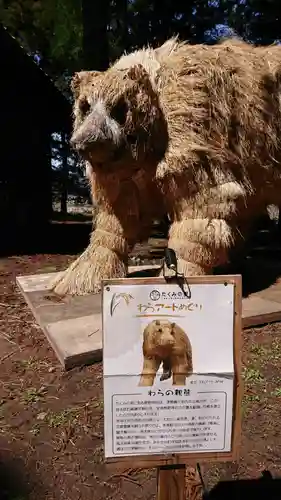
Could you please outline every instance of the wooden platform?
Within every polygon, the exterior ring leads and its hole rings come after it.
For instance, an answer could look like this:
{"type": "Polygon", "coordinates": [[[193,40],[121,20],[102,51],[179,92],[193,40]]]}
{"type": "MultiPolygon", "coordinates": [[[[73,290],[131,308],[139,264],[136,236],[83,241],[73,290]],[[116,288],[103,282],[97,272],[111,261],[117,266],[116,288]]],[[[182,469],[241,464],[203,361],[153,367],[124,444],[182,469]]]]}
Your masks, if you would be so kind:
{"type": "MultiPolygon", "coordinates": [[[[49,342],[53,348],[59,360],[66,370],[74,367],[102,360],[102,331],[101,308],[101,295],[78,296],[74,297],[69,296],[59,300],[49,289],[48,284],[50,280],[56,273],[46,273],[44,274],[39,274],[16,277],[16,281],[39,326],[42,328],[49,342]]],[[[133,266],[129,267],[129,277],[153,276],[158,270],[160,266],[133,266]]]]}
{"type": "MultiPolygon", "coordinates": [[[[101,295],[70,297],[59,299],[49,291],[48,284],[52,273],[16,277],[17,282],[36,320],[43,330],[65,370],[78,366],[102,360],[101,295]]],[[[277,279],[275,283],[267,288],[252,294],[243,299],[243,327],[245,328],[281,320],[281,280],[277,279]]],[[[129,276],[156,276],[159,266],[149,266],[137,266],[129,268],[129,276]]]]}

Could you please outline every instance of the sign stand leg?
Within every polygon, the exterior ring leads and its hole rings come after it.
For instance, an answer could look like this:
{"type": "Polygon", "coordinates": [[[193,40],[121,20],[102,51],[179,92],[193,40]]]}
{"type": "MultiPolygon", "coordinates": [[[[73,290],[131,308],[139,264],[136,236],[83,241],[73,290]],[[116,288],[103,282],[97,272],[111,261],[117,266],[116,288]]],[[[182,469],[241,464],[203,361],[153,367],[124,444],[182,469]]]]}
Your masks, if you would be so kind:
{"type": "Polygon", "coordinates": [[[205,490],[203,480],[200,475],[202,474],[197,469],[192,467],[188,467],[184,464],[177,465],[171,465],[161,466],[157,468],[157,500],[202,500],[207,498],[207,493],[205,490]],[[189,476],[188,472],[191,472],[191,477],[187,477],[189,476]]]}
{"type": "Polygon", "coordinates": [[[185,476],[186,466],[183,464],[179,465],[171,465],[161,466],[157,468],[157,500],[186,500],[185,476]]]}

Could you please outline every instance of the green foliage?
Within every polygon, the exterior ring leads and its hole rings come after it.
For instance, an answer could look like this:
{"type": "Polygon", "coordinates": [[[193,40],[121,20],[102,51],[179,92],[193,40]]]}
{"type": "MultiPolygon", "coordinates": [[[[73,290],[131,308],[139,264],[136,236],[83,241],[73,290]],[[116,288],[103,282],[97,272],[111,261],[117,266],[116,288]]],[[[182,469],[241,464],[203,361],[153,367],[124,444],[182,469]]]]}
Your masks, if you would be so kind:
{"type": "MultiPolygon", "coordinates": [[[[132,50],[148,43],[157,45],[165,41],[168,37],[179,34],[180,38],[195,43],[206,41],[213,44],[225,30],[224,26],[228,25],[236,33],[247,40],[262,44],[270,44],[281,38],[280,9],[280,0],[98,0],[0,0],[0,14],[2,22],[17,39],[28,53],[38,56],[41,67],[50,75],[61,90],[70,97],[69,82],[73,72],[82,69],[84,63],[88,66],[93,63],[92,69],[97,69],[94,64],[102,66],[107,61],[113,61],[122,54],[124,50],[132,50]],[[104,38],[107,24],[107,44],[104,38]],[[84,14],[90,12],[89,17],[84,14]]],[[[75,159],[69,154],[68,164],[69,170],[68,183],[77,184],[82,175],[75,159]]],[[[54,146],[53,151],[57,167],[53,170],[58,184],[62,183],[61,176],[62,152],[54,146]]]]}
{"type": "MultiPolygon", "coordinates": [[[[271,43],[280,38],[280,0],[188,0],[119,0],[102,0],[109,1],[110,18],[108,27],[109,59],[114,61],[125,49],[129,50],[148,43],[158,44],[175,34],[194,43],[202,42],[206,37],[206,33],[214,33],[217,25],[226,23],[244,38],[261,43],[271,43]]],[[[54,77],[60,87],[67,87],[67,79],[75,71],[80,69],[82,65],[83,29],[82,22],[82,0],[5,0],[0,0],[0,14],[2,21],[19,40],[29,53],[39,53],[42,67],[54,77]]],[[[94,24],[99,14],[99,2],[95,2],[96,15],[92,21],[94,24]]],[[[83,0],[86,3],[93,0],[83,0]]]]}
{"type": "Polygon", "coordinates": [[[12,35],[16,37],[20,43],[29,54],[38,54],[40,58],[40,64],[48,73],[62,84],[67,75],[79,68],[79,61],[81,56],[82,44],[82,28],[80,0],[0,0],[0,16],[4,25],[8,28],[12,35]]]}
{"type": "Polygon", "coordinates": [[[229,25],[234,28],[237,33],[246,40],[251,41],[255,43],[264,45],[271,44],[281,39],[281,27],[280,20],[281,16],[280,5],[280,0],[219,0],[219,8],[224,11],[225,18],[229,25]]]}

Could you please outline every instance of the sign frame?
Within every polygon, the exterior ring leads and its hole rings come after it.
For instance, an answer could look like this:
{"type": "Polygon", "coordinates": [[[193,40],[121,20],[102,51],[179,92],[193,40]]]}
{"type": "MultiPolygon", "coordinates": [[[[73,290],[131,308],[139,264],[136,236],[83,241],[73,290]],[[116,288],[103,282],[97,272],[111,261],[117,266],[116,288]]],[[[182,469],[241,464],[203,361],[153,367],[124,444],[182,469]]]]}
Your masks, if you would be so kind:
{"type": "MultiPolygon", "coordinates": [[[[231,451],[223,452],[206,452],[154,454],[136,455],[132,456],[104,457],[104,463],[110,465],[118,465],[124,468],[148,468],[159,467],[167,465],[190,464],[216,462],[223,462],[234,461],[238,459],[239,453],[241,434],[241,407],[243,390],[242,381],[242,275],[216,275],[192,276],[184,279],[189,285],[198,284],[202,285],[207,284],[229,284],[233,285],[234,291],[233,324],[233,361],[234,365],[233,388],[232,434],[231,437],[231,451]]],[[[177,279],[174,277],[154,277],[144,278],[123,278],[104,280],[102,284],[102,343],[104,346],[104,307],[103,300],[105,287],[115,285],[163,285],[177,284],[177,279]]],[[[103,382],[104,380],[104,369],[103,371],[103,382]]]]}

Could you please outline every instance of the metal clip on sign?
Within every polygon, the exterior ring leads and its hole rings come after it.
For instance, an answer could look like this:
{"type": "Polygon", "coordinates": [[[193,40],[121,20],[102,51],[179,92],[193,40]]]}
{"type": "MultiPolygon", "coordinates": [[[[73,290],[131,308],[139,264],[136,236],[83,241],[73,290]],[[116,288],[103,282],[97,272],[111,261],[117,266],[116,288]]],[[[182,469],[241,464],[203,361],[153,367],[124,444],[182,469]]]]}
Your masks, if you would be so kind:
{"type": "Polygon", "coordinates": [[[191,292],[190,287],[183,273],[179,273],[178,270],[178,266],[176,254],[174,250],[170,248],[165,248],[164,255],[163,264],[162,266],[164,278],[165,278],[167,282],[168,276],[165,275],[165,263],[168,268],[168,269],[173,271],[175,276],[171,276],[171,278],[175,278],[177,282],[185,296],[189,299],[191,298],[191,292]],[[187,293],[184,289],[184,285],[186,285],[188,289],[187,293]]]}

